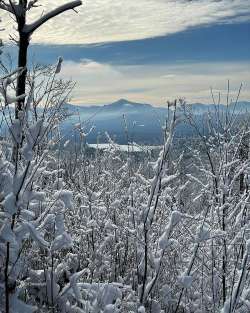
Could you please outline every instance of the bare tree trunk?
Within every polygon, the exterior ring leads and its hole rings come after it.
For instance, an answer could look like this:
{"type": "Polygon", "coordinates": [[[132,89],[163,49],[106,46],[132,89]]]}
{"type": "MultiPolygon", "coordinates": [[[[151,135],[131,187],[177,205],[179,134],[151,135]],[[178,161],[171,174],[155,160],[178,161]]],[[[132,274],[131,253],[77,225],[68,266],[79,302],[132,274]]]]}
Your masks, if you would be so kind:
{"type": "MultiPolygon", "coordinates": [[[[18,67],[22,68],[23,69],[19,76],[17,80],[17,86],[16,95],[17,97],[25,94],[26,88],[27,65],[27,55],[29,43],[29,39],[27,35],[23,33],[20,33],[19,49],[18,62],[18,67]]],[[[18,113],[24,109],[24,98],[18,100],[16,105],[15,118],[18,118],[18,113]]]]}
{"type": "MultiPolygon", "coordinates": [[[[16,15],[17,22],[18,26],[19,40],[18,61],[18,67],[23,69],[22,70],[22,71],[18,77],[17,82],[16,96],[20,96],[25,94],[26,79],[27,73],[27,55],[29,43],[29,33],[24,32],[24,28],[26,24],[26,16],[27,0],[19,0],[19,5],[23,7],[23,10],[21,15],[16,15]]],[[[19,99],[16,104],[15,113],[15,118],[18,119],[19,117],[19,112],[23,110],[24,106],[24,103],[25,99],[19,99]]]]}
{"type": "MultiPolygon", "coordinates": [[[[23,9],[21,15],[19,12],[15,12],[15,8],[12,4],[11,11],[15,16],[17,23],[18,27],[19,39],[18,66],[23,69],[17,80],[17,85],[16,96],[20,96],[25,94],[25,90],[27,71],[27,56],[29,44],[30,36],[41,26],[49,20],[60,14],[64,12],[75,8],[81,5],[82,1],[78,0],[72,1],[55,9],[44,15],[32,24],[28,25],[26,23],[27,1],[28,0],[19,0],[19,4],[23,9]]],[[[25,99],[19,99],[16,104],[15,117],[18,120],[18,113],[23,110],[24,106],[25,99]]]]}

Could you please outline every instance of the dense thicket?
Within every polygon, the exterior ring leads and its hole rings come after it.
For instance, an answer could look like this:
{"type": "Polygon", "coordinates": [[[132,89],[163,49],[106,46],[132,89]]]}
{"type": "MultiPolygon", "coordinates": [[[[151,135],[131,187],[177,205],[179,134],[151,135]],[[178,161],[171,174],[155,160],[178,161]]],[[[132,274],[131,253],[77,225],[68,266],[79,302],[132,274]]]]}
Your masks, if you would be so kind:
{"type": "Polygon", "coordinates": [[[105,152],[97,150],[94,156],[88,157],[85,150],[86,134],[81,124],[76,125],[75,131],[79,132],[82,143],[71,150],[70,156],[64,147],[68,144],[74,146],[74,140],[61,146],[60,122],[65,116],[61,108],[68,95],[68,90],[62,81],[57,81],[56,77],[57,66],[48,68],[38,67],[33,74],[29,73],[29,95],[25,101],[25,110],[18,120],[12,117],[11,103],[17,100],[10,95],[19,71],[7,74],[1,80],[1,115],[9,127],[9,135],[1,140],[0,171],[1,212],[0,231],[0,305],[2,312],[197,312],[249,312],[249,238],[248,143],[249,133],[246,120],[236,127],[236,117],[230,113],[207,119],[209,135],[203,136],[198,129],[199,145],[188,150],[189,162],[186,161],[186,154],[174,151],[174,127],[184,119],[195,127],[195,122],[184,103],[179,103],[184,110],[175,110],[163,128],[164,144],[158,158],[154,159],[147,153],[138,160],[128,145],[128,153],[120,152],[115,143],[109,138],[110,146],[105,152]],[[43,75],[43,89],[39,80],[39,93],[36,84],[37,75],[43,75]],[[18,143],[18,157],[12,157],[18,143]]]}
{"type": "MultiPolygon", "coordinates": [[[[206,136],[201,132],[188,108],[183,101],[167,103],[172,112],[162,129],[164,143],[157,159],[145,153],[138,162],[128,143],[128,153],[121,153],[114,142],[109,137],[110,147],[104,152],[97,150],[93,157],[87,157],[85,146],[87,133],[81,123],[75,126],[75,131],[79,132],[80,144],[65,141],[60,131],[61,121],[66,117],[63,107],[74,84],[56,79],[63,63],[60,57],[56,66],[47,67],[37,66],[31,71],[22,66],[11,72],[2,64],[3,73],[0,82],[0,93],[1,125],[6,124],[8,131],[0,142],[0,313],[52,312],[113,313],[123,312],[154,313],[199,313],[203,312],[246,313],[250,311],[249,260],[250,251],[249,230],[249,132],[247,116],[240,120],[233,112],[226,109],[206,117],[206,136]],[[199,141],[181,154],[175,151],[174,133],[176,125],[184,120],[196,130],[199,141]],[[74,147],[69,154],[65,148],[68,144],[74,147]],[[20,88],[20,80],[25,79],[25,87],[20,88]],[[186,154],[188,149],[188,163],[186,154]]],[[[13,11],[13,8],[25,9],[25,14],[38,1],[26,1],[10,6],[4,1],[0,1],[0,7],[19,16],[23,11],[13,11]]],[[[62,7],[51,15],[47,15],[25,29],[30,35],[42,22],[68,7],[62,7]]],[[[79,5],[81,1],[72,1],[70,8],[79,5]]]]}

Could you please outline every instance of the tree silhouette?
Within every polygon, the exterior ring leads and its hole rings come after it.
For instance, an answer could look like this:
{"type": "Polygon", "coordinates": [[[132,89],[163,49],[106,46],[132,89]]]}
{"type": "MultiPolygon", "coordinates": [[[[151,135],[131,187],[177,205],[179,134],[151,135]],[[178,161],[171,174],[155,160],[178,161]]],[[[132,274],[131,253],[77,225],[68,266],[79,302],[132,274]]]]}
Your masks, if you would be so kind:
{"type": "MultiPolygon", "coordinates": [[[[17,81],[16,96],[18,97],[25,94],[26,79],[27,73],[27,54],[31,36],[37,29],[48,21],[56,16],[61,14],[64,12],[72,9],[73,10],[82,4],[81,0],[72,1],[58,7],[43,15],[31,24],[27,24],[27,12],[33,8],[38,6],[39,0],[19,0],[18,3],[11,0],[8,1],[0,0],[0,9],[7,11],[13,15],[17,24],[17,29],[19,37],[17,42],[19,47],[18,56],[18,67],[22,69],[17,81]]],[[[19,112],[23,110],[25,98],[17,99],[15,114],[16,119],[18,120],[19,112]]]]}

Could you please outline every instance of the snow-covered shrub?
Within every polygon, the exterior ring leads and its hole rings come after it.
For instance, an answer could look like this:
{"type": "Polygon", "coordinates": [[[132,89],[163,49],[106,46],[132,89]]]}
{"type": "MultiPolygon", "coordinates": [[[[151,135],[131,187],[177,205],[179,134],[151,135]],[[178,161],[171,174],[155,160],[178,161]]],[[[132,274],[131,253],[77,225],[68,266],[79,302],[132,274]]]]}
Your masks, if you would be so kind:
{"type": "Polygon", "coordinates": [[[65,227],[64,214],[73,207],[72,200],[72,191],[66,190],[61,177],[62,173],[58,165],[55,147],[59,138],[53,130],[58,127],[58,116],[66,98],[61,98],[65,90],[58,95],[55,77],[44,92],[48,94],[53,98],[55,102],[44,103],[39,112],[34,113],[35,99],[34,94],[36,81],[34,81],[25,102],[25,109],[19,112],[18,118],[14,117],[11,112],[10,102],[16,102],[8,95],[10,83],[14,83],[21,69],[1,78],[1,113],[8,128],[10,137],[1,141],[0,170],[1,215],[0,226],[0,304],[5,312],[33,312],[39,310],[50,311],[73,312],[83,306],[77,284],[77,279],[82,275],[66,255],[74,246],[70,235],[65,227]]]}

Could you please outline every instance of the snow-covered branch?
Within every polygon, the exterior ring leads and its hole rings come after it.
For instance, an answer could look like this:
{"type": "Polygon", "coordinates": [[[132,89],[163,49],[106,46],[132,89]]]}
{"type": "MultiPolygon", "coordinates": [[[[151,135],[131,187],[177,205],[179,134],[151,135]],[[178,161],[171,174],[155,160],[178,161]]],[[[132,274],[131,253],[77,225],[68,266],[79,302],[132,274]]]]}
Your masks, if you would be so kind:
{"type": "Polygon", "coordinates": [[[8,12],[12,13],[12,9],[11,6],[4,1],[0,1],[0,9],[4,10],[8,12]]]}
{"type": "Polygon", "coordinates": [[[26,34],[30,34],[32,33],[42,25],[52,18],[64,12],[75,8],[81,5],[82,5],[82,1],[78,0],[77,0],[65,4],[51,11],[44,15],[36,21],[34,23],[27,25],[25,25],[23,30],[26,34]]]}

